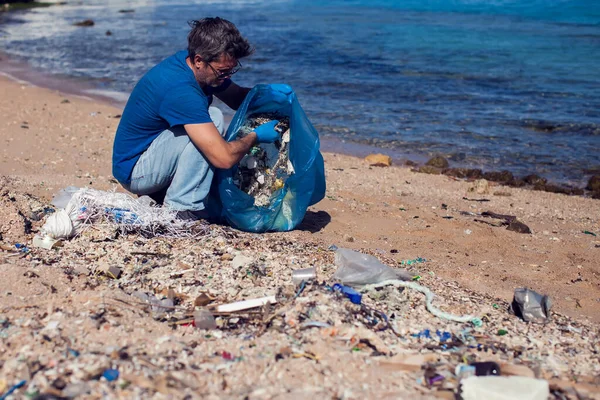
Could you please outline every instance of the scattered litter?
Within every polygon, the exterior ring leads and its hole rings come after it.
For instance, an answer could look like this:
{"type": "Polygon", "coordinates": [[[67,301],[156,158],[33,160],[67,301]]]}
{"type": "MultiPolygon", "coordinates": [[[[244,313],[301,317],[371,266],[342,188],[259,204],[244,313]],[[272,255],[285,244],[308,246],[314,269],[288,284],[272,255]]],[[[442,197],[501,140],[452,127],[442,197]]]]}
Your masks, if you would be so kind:
{"type": "Polygon", "coordinates": [[[349,299],[352,303],[357,304],[361,304],[362,296],[360,293],[351,288],[352,287],[342,285],[338,283],[337,283],[332,286],[333,291],[339,292],[341,293],[349,299]]]}
{"type": "Polygon", "coordinates": [[[514,293],[514,297],[510,307],[510,312],[527,322],[542,323],[546,323],[550,318],[550,309],[552,305],[550,298],[546,295],[542,295],[532,290],[525,288],[517,288],[514,293]]]}
{"type": "Polygon", "coordinates": [[[479,199],[473,199],[465,197],[462,198],[462,199],[467,201],[480,202],[488,202],[491,200],[483,198],[479,199]]]}
{"type": "Polygon", "coordinates": [[[508,334],[508,331],[504,329],[500,329],[497,331],[497,335],[499,336],[503,336],[508,334]]]}
{"type": "Polygon", "coordinates": [[[432,305],[434,294],[429,289],[414,282],[409,282],[397,280],[387,280],[385,281],[364,286],[361,291],[366,292],[390,285],[397,287],[406,287],[420,292],[424,294],[426,298],[426,307],[429,312],[439,318],[446,320],[463,323],[466,322],[470,322],[477,326],[477,325],[481,324],[481,319],[470,315],[458,316],[442,311],[432,305]]]}
{"type": "Polygon", "coordinates": [[[463,400],[479,400],[483,399],[496,400],[547,400],[550,395],[549,386],[547,381],[523,377],[513,376],[509,377],[493,376],[471,376],[461,381],[460,393],[463,400]]]}
{"type": "Polygon", "coordinates": [[[17,242],[14,246],[19,252],[24,253],[28,253],[30,251],[28,247],[26,245],[18,243],[17,242]]]}
{"type": "Polygon", "coordinates": [[[585,231],[582,232],[585,234],[591,235],[595,237],[598,236],[594,233],[590,231],[585,230],[585,231]]]}
{"type": "Polygon", "coordinates": [[[460,379],[464,379],[470,376],[499,376],[501,372],[500,366],[494,362],[476,362],[469,364],[458,364],[455,370],[455,375],[460,379]]]}
{"type": "Polygon", "coordinates": [[[276,296],[267,296],[261,298],[246,300],[233,303],[220,305],[216,306],[216,311],[225,313],[226,312],[232,312],[241,311],[249,309],[263,306],[267,304],[273,304],[277,303],[276,296]]]}
{"type": "Polygon", "coordinates": [[[97,226],[112,226],[124,233],[138,233],[151,237],[155,236],[178,237],[197,237],[206,231],[200,226],[188,223],[175,218],[176,211],[163,207],[157,207],[153,201],[147,196],[133,198],[130,194],[95,190],[95,189],[68,187],[57,194],[53,200],[54,204],[62,205],[66,204],[62,209],[48,216],[41,230],[42,235],[37,239],[37,243],[44,243],[47,247],[52,239],[69,239],[82,233],[84,229],[93,224],[97,226]]]}
{"type": "Polygon", "coordinates": [[[507,230],[514,231],[519,233],[530,234],[532,233],[529,227],[523,223],[517,220],[516,216],[506,215],[494,213],[494,212],[487,211],[480,214],[482,215],[480,216],[494,218],[503,220],[503,225],[507,226],[507,230]]]}
{"type": "Polygon", "coordinates": [[[298,285],[303,282],[308,282],[314,279],[316,279],[316,270],[313,266],[312,268],[308,268],[295,270],[292,273],[292,280],[293,284],[297,286],[298,285]]]}
{"type": "Polygon", "coordinates": [[[45,250],[50,250],[61,245],[63,241],[54,239],[53,238],[49,236],[45,236],[35,235],[32,243],[33,247],[47,249],[45,250]]]}
{"type": "Polygon", "coordinates": [[[316,321],[306,321],[300,324],[300,329],[304,329],[316,327],[317,328],[329,328],[332,326],[329,324],[324,322],[316,321]]]}
{"type": "Polygon", "coordinates": [[[4,400],[13,393],[17,390],[24,386],[27,382],[26,380],[23,380],[18,383],[12,386],[7,392],[0,396],[0,400],[4,400]]]}
{"type": "Polygon", "coordinates": [[[375,257],[357,252],[349,249],[341,248],[336,250],[335,261],[338,268],[334,274],[333,279],[338,281],[345,285],[356,287],[388,280],[394,280],[398,279],[407,280],[411,280],[415,274],[412,274],[404,270],[398,269],[393,269],[382,263],[375,257]]]}
{"type": "Polygon", "coordinates": [[[415,259],[404,260],[400,261],[401,266],[402,265],[411,265],[421,263],[423,263],[427,261],[426,259],[419,257],[418,257],[415,259]]]}
{"type": "Polygon", "coordinates": [[[199,310],[194,313],[194,326],[199,329],[211,330],[218,328],[214,317],[210,311],[204,310],[199,310]]]}
{"type": "Polygon", "coordinates": [[[117,380],[119,376],[119,371],[115,369],[107,369],[103,372],[102,376],[108,381],[111,382],[117,380]]]}

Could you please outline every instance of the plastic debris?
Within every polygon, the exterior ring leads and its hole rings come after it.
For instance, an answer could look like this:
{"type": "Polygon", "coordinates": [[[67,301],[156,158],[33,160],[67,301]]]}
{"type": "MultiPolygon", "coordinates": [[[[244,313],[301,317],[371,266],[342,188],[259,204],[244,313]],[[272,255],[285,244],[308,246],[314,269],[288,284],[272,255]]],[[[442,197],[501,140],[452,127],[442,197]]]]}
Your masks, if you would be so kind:
{"type": "Polygon", "coordinates": [[[115,369],[107,369],[103,372],[102,376],[108,381],[111,382],[117,380],[119,377],[119,371],[115,369]]]}
{"type": "Polygon", "coordinates": [[[226,351],[222,351],[221,353],[221,357],[225,360],[230,361],[235,361],[236,359],[236,357],[232,354],[231,353],[226,351]]]}
{"type": "Polygon", "coordinates": [[[423,258],[419,257],[418,257],[415,259],[404,260],[400,261],[401,266],[402,265],[411,265],[421,263],[425,263],[427,260],[423,258]]]}
{"type": "Polygon", "coordinates": [[[331,325],[327,323],[319,321],[306,321],[300,324],[300,329],[315,328],[313,327],[320,328],[327,328],[331,327],[331,325]]]}
{"type": "Polygon", "coordinates": [[[482,322],[480,318],[470,315],[457,316],[443,311],[433,306],[432,302],[434,297],[434,295],[429,289],[414,282],[409,282],[397,280],[387,280],[379,283],[367,285],[362,288],[361,291],[365,292],[377,289],[389,285],[397,287],[406,287],[420,292],[424,294],[426,298],[426,307],[428,311],[437,317],[446,320],[457,322],[470,322],[477,326],[481,326],[482,322]]]}
{"type": "Polygon", "coordinates": [[[7,392],[0,396],[0,400],[4,400],[13,393],[17,390],[24,386],[27,382],[26,380],[23,380],[9,388],[7,392]]]}
{"type": "Polygon", "coordinates": [[[74,357],[78,357],[80,354],[80,352],[76,350],[71,348],[67,348],[67,352],[70,354],[74,357]]]}
{"type": "Polygon", "coordinates": [[[50,250],[62,244],[62,240],[56,240],[49,236],[45,236],[35,235],[33,241],[33,247],[46,249],[50,250]]]}
{"type": "Polygon", "coordinates": [[[348,286],[345,286],[338,283],[337,283],[332,286],[333,291],[336,291],[341,293],[349,299],[352,303],[357,304],[361,304],[362,299],[362,295],[360,293],[348,286]]]}
{"type": "Polygon", "coordinates": [[[502,336],[507,335],[508,333],[508,331],[504,329],[500,329],[497,331],[497,335],[502,336]]]}
{"type": "Polygon", "coordinates": [[[511,305],[509,311],[517,316],[527,322],[542,323],[546,323],[550,318],[550,309],[552,304],[550,298],[546,295],[542,295],[532,290],[525,288],[517,288],[514,293],[514,297],[511,305]]]}
{"type": "Polygon", "coordinates": [[[316,278],[316,270],[313,266],[312,268],[307,268],[295,270],[292,273],[292,280],[294,284],[296,286],[303,282],[308,282],[316,278]]]}
{"type": "Polygon", "coordinates": [[[425,329],[416,334],[412,334],[413,337],[420,338],[431,338],[430,330],[429,329],[425,329]]]}
{"type": "Polygon", "coordinates": [[[497,363],[493,362],[475,362],[477,363],[465,364],[458,364],[455,370],[455,374],[458,379],[464,379],[471,376],[499,376],[501,373],[500,367],[497,363]]]}
{"type": "Polygon", "coordinates": [[[490,400],[547,400],[550,394],[549,389],[549,385],[547,381],[523,377],[513,376],[509,377],[493,376],[471,376],[461,381],[461,398],[464,400],[479,400],[483,399],[490,400]]]}
{"type": "Polygon", "coordinates": [[[211,330],[218,328],[214,316],[209,311],[205,310],[199,310],[194,313],[194,326],[199,329],[211,330]]]}
{"type": "Polygon", "coordinates": [[[345,285],[356,287],[378,283],[387,280],[411,280],[415,274],[399,269],[393,269],[382,263],[374,256],[364,254],[345,248],[340,248],[336,250],[335,261],[338,268],[334,274],[333,279],[338,281],[345,285]]]}
{"type": "Polygon", "coordinates": [[[253,299],[227,304],[217,306],[216,309],[217,312],[233,312],[240,311],[263,306],[267,304],[273,304],[277,303],[276,296],[267,296],[261,298],[253,299]]]}
{"type": "Polygon", "coordinates": [[[29,252],[29,248],[25,245],[23,244],[17,243],[14,245],[16,249],[20,252],[25,253],[29,252]]]}
{"type": "Polygon", "coordinates": [[[585,230],[585,231],[582,232],[585,234],[591,235],[595,237],[598,236],[593,232],[585,230]]]}
{"type": "Polygon", "coordinates": [[[59,209],[63,209],[67,207],[67,205],[73,196],[73,194],[80,190],[80,188],[74,186],[70,186],[63,189],[59,190],[53,198],[51,202],[52,205],[59,209]]]}

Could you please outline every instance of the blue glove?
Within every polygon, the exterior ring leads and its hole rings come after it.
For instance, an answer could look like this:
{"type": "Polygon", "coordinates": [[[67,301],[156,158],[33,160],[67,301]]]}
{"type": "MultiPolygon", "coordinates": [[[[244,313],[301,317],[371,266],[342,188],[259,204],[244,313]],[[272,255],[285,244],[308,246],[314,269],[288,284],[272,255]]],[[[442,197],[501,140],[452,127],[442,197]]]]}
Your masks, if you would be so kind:
{"type": "Polygon", "coordinates": [[[256,133],[258,142],[261,143],[272,143],[280,139],[280,134],[274,129],[279,121],[277,120],[273,120],[268,122],[264,123],[257,127],[254,131],[256,133]]]}
{"type": "Polygon", "coordinates": [[[271,90],[275,92],[280,92],[286,95],[290,95],[293,91],[290,85],[284,84],[270,84],[268,85],[271,90]]]}
{"type": "Polygon", "coordinates": [[[285,84],[270,84],[266,85],[269,89],[268,93],[263,93],[262,97],[255,97],[252,102],[251,105],[252,108],[257,109],[262,107],[270,103],[274,103],[280,106],[284,104],[289,102],[289,95],[293,93],[292,89],[289,85],[285,84]]]}

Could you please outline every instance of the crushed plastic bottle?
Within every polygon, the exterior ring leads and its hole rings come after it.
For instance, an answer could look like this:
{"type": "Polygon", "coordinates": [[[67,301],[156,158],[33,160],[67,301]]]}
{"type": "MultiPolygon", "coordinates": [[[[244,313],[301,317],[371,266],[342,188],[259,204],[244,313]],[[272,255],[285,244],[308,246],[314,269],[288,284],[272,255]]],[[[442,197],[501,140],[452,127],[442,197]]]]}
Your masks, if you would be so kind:
{"type": "Polygon", "coordinates": [[[205,310],[199,310],[194,312],[194,326],[199,329],[211,330],[218,328],[214,317],[209,311],[205,310]]]}

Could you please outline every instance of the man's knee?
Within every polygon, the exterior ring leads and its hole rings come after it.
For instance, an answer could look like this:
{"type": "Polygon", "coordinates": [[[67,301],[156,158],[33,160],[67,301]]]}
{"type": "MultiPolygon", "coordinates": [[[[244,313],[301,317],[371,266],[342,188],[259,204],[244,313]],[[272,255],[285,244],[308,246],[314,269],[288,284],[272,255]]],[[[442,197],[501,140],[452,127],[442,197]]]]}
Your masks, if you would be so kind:
{"type": "Polygon", "coordinates": [[[215,107],[209,107],[208,111],[212,121],[217,129],[221,135],[222,136],[224,135],[225,131],[225,125],[224,116],[222,112],[219,108],[215,107]]]}

